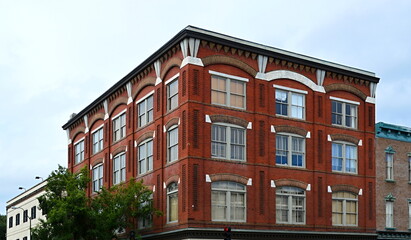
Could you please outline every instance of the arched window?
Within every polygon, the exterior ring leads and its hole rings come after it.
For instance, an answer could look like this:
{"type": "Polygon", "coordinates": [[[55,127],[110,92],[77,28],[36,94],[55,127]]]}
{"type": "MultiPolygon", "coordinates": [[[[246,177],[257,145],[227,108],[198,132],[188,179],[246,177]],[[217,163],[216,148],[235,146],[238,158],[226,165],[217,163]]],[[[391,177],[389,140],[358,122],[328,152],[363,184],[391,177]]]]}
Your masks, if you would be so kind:
{"type": "Polygon", "coordinates": [[[280,165],[296,167],[305,167],[305,138],[300,136],[291,134],[283,133],[278,133],[276,136],[276,165],[280,165]]]}
{"type": "Polygon", "coordinates": [[[103,164],[99,164],[95,166],[94,166],[92,170],[92,185],[93,192],[97,192],[102,188],[103,184],[103,164]]]}
{"type": "Polygon", "coordinates": [[[211,156],[213,157],[226,159],[233,160],[237,160],[246,161],[246,132],[244,128],[235,125],[219,123],[219,124],[212,124],[211,143],[211,156]]]}
{"type": "Polygon", "coordinates": [[[332,195],[332,224],[336,226],[358,226],[358,196],[350,192],[334,192],[332,195]]]}
{"type": "Polygon", "coordinates": [[[353,173],[357,173],[357,146],[355,145],[343,142],[333,142],[332,145],[332,171],[338,172],[353,173]]]}
{"type": "Polygon", "coordinates": [[[147,95],[143,97],[139,100],[137,102],[138,122],[138,127],[142,127],[153,121],[153,100],[154,102],[153,94],[154,90],[147,95]]]}
{"type": "Polygon", "coordinates": [[[177,183],[173,182],[174,183],[170,183],[167,188],[167,222],[174,222],[178,221],[178,187],[177,183]]]}
{"type": "Polygon", "coordinates": [[[276,223],[295,224],[304,224],[305,222],[306,209],[305,202],[305,190],[295,187],[287,186],[282,187],[278,187],[276,191],[276,223]]]}
{"type": "Polygon", "coordinates": [[[215,221],[246,222],[246,186],[242,184],[234,182],[224,181],[212,182],[212,195],[211,199],[212,207],[212,220],[215,221]]]}
{"type": "Polygon", "coordinates": [[[138,145],[138,172],[139,174],[143,174],[153,169],[153,139],[148,139],[138,145]]]}
{"type": "Polygon", "coordinates": [[[126,156],[125,152],[123,152],[116,155],[113,160],[113,184],[115,185],[125,181],[126,177],[126,156]]]}

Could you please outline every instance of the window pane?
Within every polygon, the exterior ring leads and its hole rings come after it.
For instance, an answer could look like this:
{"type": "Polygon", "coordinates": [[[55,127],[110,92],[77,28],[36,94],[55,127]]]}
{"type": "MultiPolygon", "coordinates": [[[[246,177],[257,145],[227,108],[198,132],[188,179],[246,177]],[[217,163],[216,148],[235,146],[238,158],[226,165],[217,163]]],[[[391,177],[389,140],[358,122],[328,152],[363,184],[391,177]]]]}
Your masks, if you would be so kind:
{"type": "Polygon", "coordinates": [[[338,171],[342,171],[342,163],[343,159],[342,154],[342,144],[333,143],[332,146],[332,170],[338,171]]]}
{"type": "Polygon", "coordinates": [[[287,157],[288,159],[288,136],[278,135],[276,137],[276,164],[288,164],[287,157]]]}
{"type": "Polygon", "coordinates": [[[287,108],[288,104],[288,96],[287,92],[282,91],[280,90],[276,90],[276,114],[287,116],[288,114],[287,108]]]}

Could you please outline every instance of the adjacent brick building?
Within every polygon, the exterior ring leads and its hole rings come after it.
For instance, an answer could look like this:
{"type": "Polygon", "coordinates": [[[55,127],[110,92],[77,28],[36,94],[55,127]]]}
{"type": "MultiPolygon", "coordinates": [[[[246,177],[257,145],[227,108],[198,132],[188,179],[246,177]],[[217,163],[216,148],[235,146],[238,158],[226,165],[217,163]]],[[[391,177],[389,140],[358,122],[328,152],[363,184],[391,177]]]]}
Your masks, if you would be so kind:
{"type": "Polygon", "coordinates": [[[92,195],[102,186],[109,187],[132,178],[142,179],[153,191],[154,206],[164,212],[164,216],[140,220],[138,226],[144,233],[143,239],[222,239],[223,226],[232,226],[234,239],[271,239],[277,237],[284,239],[346,239],[347,235],[354,239],[375,239],[375,161],[374,148],[375,90],[379,79],[372,73],[189,26],[180,32],[141,64],[79,113],[71,118],[63,127],[68,133],[68,166],[71,171],[78,171],[85,166],[90,169],[93,182],[87,194],[92,195]]]}
{"type": "Polygon", "coordinates": [[[411,144],[411,128],[380,122],[376,124],[376,167],[377,171],[376,178],[376,189],[377,223],[378,239],[411,239],[411,144]]]}

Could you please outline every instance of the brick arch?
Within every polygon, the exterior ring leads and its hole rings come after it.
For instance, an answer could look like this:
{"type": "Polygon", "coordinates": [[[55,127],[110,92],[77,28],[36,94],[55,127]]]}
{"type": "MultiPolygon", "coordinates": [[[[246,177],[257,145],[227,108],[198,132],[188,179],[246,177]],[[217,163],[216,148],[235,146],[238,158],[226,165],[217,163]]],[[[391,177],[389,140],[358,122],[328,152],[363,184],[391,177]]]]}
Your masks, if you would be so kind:
{"type": "Polygon", "coordinates": [[[91,163],[92,168],[93,168],[97,165],[99,164],[103,164],[103,158],[99,158],[95,160],[91,163]]]}
{"type": "Polygon", "coordinates": [[[85,134],[85,126],[79,126],[75,128],[75,132],[71,135],[73,136],[72,138],[73,142],[74,140],[78,135],[82,133],[85,134]]]}
{"type": "Polygon", "coordinates": [[[337,185],[331,186],[332,192],[350,192],[356,195],[358,195],[358,193],[360,189],[357,187],[352,185],[340,184],[341,185],[337,185]]]}
{"type": "Polygon", "coordinates": [[[160,77],[163,81],[165,76],[172,68],[176,67],[180,68],[182,61],[180,58],[174,57],[170,59],[169,59],[164,67],[162,68],[160,76],[160,77]]]}
{"type": "Polygon", "coordinates": [[[138,95],[141,91],[141,90],[145,88],[145,87],[152,86],[154,87],[155,85],[156,78],[151,76],[146,78],[145,78],[136,84],[132,91],[133,92],[132,95],[134,101],[138,95]]]}
{"type": "Polygon", "coordinates": [[[317,85],[316,83],[306,76],[296,72],[288,70],[275,70],[270,72],[266,73],[266,79],[269,81],[281,79],[287,79],[295,81],[300,83],[304,85],[314,91],[320,92],[324,92],[324,91],[323,87],[317,85]]]}
{"type": "Polygon", "coordinates": [[[246,185],[248,181],[248,178],[240,175],[226,173],[223,173],[219,174],[214,174],[210,175],[212,182],[221,181],[228,181],[240,183],[246,185]]]}
{"type": "Polygon", "coordinates": [[[110,101],[109,111],[108,111],[110,116],[112,116],[113,113],[116,108],[121,105],[127,105],[128,99],[127,97],[123,96],[117,98],[116,99],[111,102],[110,101]]]}
{"type": "Polygon", "coordinates": [[[113,158],[118,154],[122,152],[126,152],[126,148],[128,147],[125,146],[119,146],[119,147],[112,151],[112,156],[113,158]]]}
{"type": "Polygon", "coordinates": [[[138,146],[141,142],[142,142],[148,139],[153,138],[154,132],[155,131],[151,131],[149,132],[145,132],[144,134],[137,138],[136,142],[138,146]]]}
{"type": "Polygon", "coordinates": [[[333,142],[334,141],[341,141],[348,142],[358,145],[359,141],[360,141],[359,139],[349,135],[343,134],[330,134],[330,136],[333,142]]]}
{"type": "Polygon", "coordinates": [[[177,183],[178,185],[179,175],[174,175],[172,176],[171,176],[165,181],[166,187],[173,182],[177,183]]]}
{"type": "Polygon", "coordinates": [[[275,131],[278,133],[283,132],[287,133],[291,133],[299,135],[303,137],[307,137],[306,136],[308,132],[308,131],[302,128],[296,127],[297,126],[282,125],[278,125],[280,126],[275,126],[275,131]]]}
{"type": "Polygon", "coordinates": [[[180,118],[176,117],[171,119],[165,124],[166,129],[167,129],[174,125],[178,125],[179,119],[180,118]]]}
{"type": "Polygon", "coordinates": [[[211,55],[213,56],[208,56],[201,59],[204,65],[205,66],[219,64],[223,64],[232,66],[240,69],[246,72],[253,77],[255,77],[257,73],[257,72],[254,68],[247,64],[242,61],[238,60],[238,59],[226,56],[218,55],[211,55]]]}
{"type": "Polygon", "coordinates": [[[102,113],[97,113],[95,114],[90,118],[89,123],[90,129],[92,129],[94,124],[99,120],[103,120],[104,122],[104,115],[106,114],[102,113]]]}
{"type": "Polygon", "coordinates": [[[304,182],[298,180],[290,179],[278,179],[280,180],[275,180],[275,183],[276,187],[288,186],[297,187],[305,190],[307,188],[308,184],[304,182]]]}
{"type": "Polygon", "coordinates": [[[328,93],[334,91],[343,91],[351,93],[355,95],[364,101],[366,100],[367,96],[366,94],[365,94],[360,90],[352,86],[345,84],[337,83],[333,83],[335,84],[331,84],[324,87],[327,94],[328,93]]]}
{"type": "Polygon", "coordinates": [[[212,122],[217,122],[228,123],[240,126],[244,128],[247,128],[248,122],[245,120],[237,117],[226,115],[211,115],[210,118],[212,122]]]}

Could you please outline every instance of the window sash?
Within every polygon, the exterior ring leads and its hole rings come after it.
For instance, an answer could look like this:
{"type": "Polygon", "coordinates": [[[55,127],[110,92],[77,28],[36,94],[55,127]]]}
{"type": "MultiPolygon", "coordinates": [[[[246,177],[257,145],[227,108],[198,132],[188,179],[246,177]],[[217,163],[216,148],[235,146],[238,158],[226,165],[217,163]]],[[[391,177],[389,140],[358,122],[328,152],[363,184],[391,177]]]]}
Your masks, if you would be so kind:
{"type": "Polygon", "coordinates": [[[342,102],[336,101],[332,101],[332,124],[352,128],[357,128],[357,122],[358,106],[353,104],[342,102]]]}
{"type": "Polygon", "coordinates": [[[242,222],[246,222],[246,195],[245,186],[239,183],[222,181],[220,182],[213,182],[212,185],[211,197],[212,211],[211,213],[212,217],[212,221],[219,221],[242,222]]]}
{"type": "Polygon", "coordinates": [[[103,148],[103,128],[100,128],[100,129],[93,133],[93,154],[100,152],[103,148]]]}
{"type": "Polygon", "coordinates": [[[102,164],[93,168],[93,192],[97,192],[102,188],[103,184],[103,166],[102,164]]]}
{"type": "Polygon", "coordinates": [[[337,192],[333,193],[332,200],[332,224],[335,226],[358,226],[358,198],[356,195],[346,192],[337,192]]]}
{"type": "Polygon", "coordinates": [[[281,165],[296,167],[305,167],[305,139],[301,137],[298,137],[290,135],[277,134],[276,139],[276,164],[281,165]]]}
{"type": "Polygon", "coordinates": [[[170,162],[178,160],[178,127],[173,127],[169,129],[167,133],[167,156],[168,162],[170,162]]]}
{"type": "Polygon", "coordinates": [[[126,165],[125,158],[125,153],[123,153],[116,156],[113,161],[113,184],[115,185],[125,181],[125,169],[126,165]]]}
{"type": "Polygon", "coordinates": [[[178,221],[178,185],[174,182],[169,185],[167,189],[167,222],[174,222],[178,221]]]}
{"type": "Polygon", "coordinates": [[[213,157],[227,159],[232,160],[236,160],[245,161],[246,155],[246,150],[245,146],[246,138],[246,134],[245,129],[232,126],[227,126],[223,125],[213,124],[212,126],[211,139],[211,156],[213,157]]]}
{"type": "Polygon", "coordinates": [[[174,80],[170,83],[167,86],[167,109],[169,110],[176,109],[174,108],[178,107],[178,79],[174,80]]]}
{"type": "Polygon", "coordinates": [[[124,113],[117,117],[118,118],[113,119],[113,141],[115,142],[125,137],[126,133],[126,113],[124,113]]]}
{"type": "Polygon", "coordinates": [[[212,104],[227,106],[237,108],[246,109],[246,82],[224,77],[212,75],[211,78],[211,98],[212,104]]]}
{"type": "Polygon", "coordinates": [[[138,104],[138,127],[140,127],[144,126],[153,121],[153,95],[151,95],[138,104]]]}
{"type": "Polygon", "coordinates": [[[353,173],[353,174],[357,173],[358,165],[358,150],[357,146],[344,143],[339,143],[333,142],[332,145],[332,171],[339,172],[349,173],[353,173]]]}
{"type": "Polygon", "coordinates": [[[279,187],[276,192],[276,219],[277,223],[298,224],[304,224],[305,222],[306,209],[305,202],[305,190],[294,187],[279,187]]]}
{"type": "Polygon", "coordinates": [[[394,226],[394,215],[393,202],[391,201],[386,201],[386,228],[393,228],[394,226]]]}
{"type": "Polygon", "coordinates": [[[142,174],[152,170],[153,168],[153,140],[151,139],[140,144],[138,148],[139,155],[138,156],[138,170],[139,174],[142,174]]]}
{"type": "Polygon", "coordinates": [[[393,161],[395,159],[393,158],[394,154],[390,153],[386,153],[386,179],[389,180],[394,180],[393,161]]]}
{"type": "Polygon", "coordinates": [[[77,164],[83,161],[84,159],[84,140],[81,141],[75,145],[75,164],[77,164]]]}
{"type": "Polygon", "coordinates": [[[303,94],[290,91],[280,90],[281,89],[276,89],[275,95],[276,103],[276,114],[279,115],[286,116],[299,119],[304,119],[305,117],[305,95],[303,94]]]}

